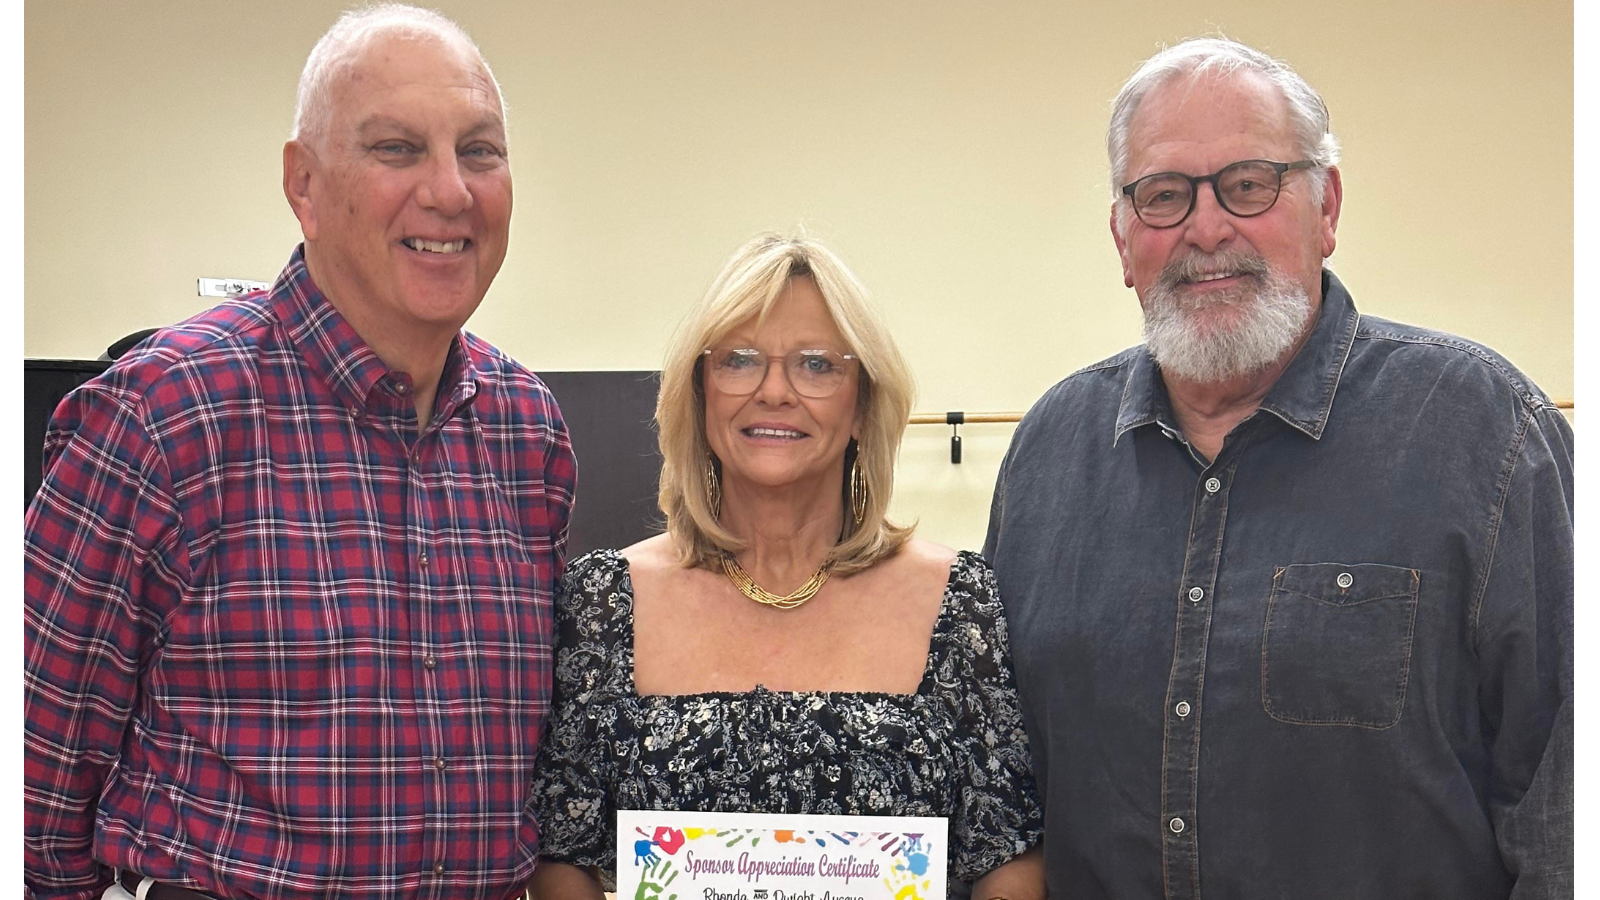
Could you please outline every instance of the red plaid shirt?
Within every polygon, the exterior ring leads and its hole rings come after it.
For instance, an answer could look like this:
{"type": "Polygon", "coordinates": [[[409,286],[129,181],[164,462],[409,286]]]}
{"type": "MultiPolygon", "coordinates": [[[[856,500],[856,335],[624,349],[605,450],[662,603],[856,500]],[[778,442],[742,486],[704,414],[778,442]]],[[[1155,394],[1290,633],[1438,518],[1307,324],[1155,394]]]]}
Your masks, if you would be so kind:
{"type": "Polygon", "coordinates": [[[562,565],[576,467],[558,407],[540,380],[487,344],[464,333],[452,344],[432,421],[418,434],[407,376],[389,371],[312,284],[298,249],[271,290],[223,304],[152,338],[61,403],[47,437],[45,481],[25,519],[25,864],[27,885],[40,896],[91,898],[110,881],[109,865],[228,897],[501,898],[518,893],[537,856],[537,829],[527,810],[530,772],[550,696],[551,596],[562,565]]]}

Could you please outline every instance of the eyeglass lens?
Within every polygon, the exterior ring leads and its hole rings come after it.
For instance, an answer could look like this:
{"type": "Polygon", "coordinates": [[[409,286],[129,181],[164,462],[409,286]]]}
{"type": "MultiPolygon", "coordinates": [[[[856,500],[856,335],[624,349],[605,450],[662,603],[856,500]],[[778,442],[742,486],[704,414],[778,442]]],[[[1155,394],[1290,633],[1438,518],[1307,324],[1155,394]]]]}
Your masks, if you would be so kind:
{"type": "MultiPolygon", "coordinates": [[[[796,350],[783,358],[783,368],[790,384],[799,395],[813,399],[820,399],[832,395],[845,382],[853,358],[831,350],[819,349],[796,350]]],[[[717,389],[730,394],[752,393],[759,387],[770,367],[769,357],[762,351],[746,348],[718,348],[707,351],[709,376],[717,389]]]]}
{"type": "Polygon", "coordinates": [[[1209,181],[1213,183],[1218,202],[1227,211],[1238,216],[1253,216],[1264,212],[1274,204],[1280,191],[1282,175],[1267,161],[1248,160],[1233,164],[1208,177],[1193,178],[1177,173],[1162,173],[1145,177],[1135,184],[1132,198],[1136,212],[1146,224],[1156,227],[1172,225],[1184,219],[1192,207],[1197,181],[1209,181]]]}

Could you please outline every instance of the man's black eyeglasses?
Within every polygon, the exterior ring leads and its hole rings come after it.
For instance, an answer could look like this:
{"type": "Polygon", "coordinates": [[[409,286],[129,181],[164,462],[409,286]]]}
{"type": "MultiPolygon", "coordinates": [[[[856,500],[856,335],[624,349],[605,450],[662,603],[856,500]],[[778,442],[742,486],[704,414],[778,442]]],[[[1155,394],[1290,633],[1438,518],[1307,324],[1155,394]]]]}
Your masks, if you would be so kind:
{"type": "Polygon", "coordinates": [[[1233,163],[1210,175],[1192,176],[1176,172],[1165,172],[1148,175],[1120,188],[1129,199],[1139,220],[1151,228],[1170,228],[1182,223],[1194,209],[1200,183],[1210,182],[1219,205],[1228,212],[1238,217],[1251,217],[1267,212],[1275,203],[1280,193],[1284,172],[1318,166],[1314,160],[1304,160],[1288,163],[1252,159],[1233,163]]]}

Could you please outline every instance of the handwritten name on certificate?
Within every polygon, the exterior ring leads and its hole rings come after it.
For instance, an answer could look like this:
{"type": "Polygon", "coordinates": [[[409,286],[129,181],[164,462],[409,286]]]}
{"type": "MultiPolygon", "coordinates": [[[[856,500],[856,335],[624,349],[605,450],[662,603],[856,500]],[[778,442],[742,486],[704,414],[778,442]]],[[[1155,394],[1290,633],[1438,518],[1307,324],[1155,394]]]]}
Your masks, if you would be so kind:
{"type": "Polygon", "coordinates": [[[623,810],[618,812],[617,900],[945,900],[948,830],[946,818],[761,814],[623,810]]]}

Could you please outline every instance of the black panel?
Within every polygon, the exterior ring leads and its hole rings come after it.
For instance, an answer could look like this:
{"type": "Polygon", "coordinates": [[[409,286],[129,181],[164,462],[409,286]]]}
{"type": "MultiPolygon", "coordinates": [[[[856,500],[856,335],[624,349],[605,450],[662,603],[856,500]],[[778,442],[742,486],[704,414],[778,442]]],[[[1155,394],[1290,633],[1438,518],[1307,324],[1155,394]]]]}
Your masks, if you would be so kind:
{"type": "MultiPolygon", "coordinates": [[[[578,494],[570,526],[569,557],[595,548],[621,548],[660,531],[661,516],[655,500],[661,462],[652,421],[658,386],[658,373],[646,371],[539,372],[557,398],[570,433],[579,467],[578,494]]],[[[24,359],[24,477],[25,505],[31,501],[42,480],[42,445],[51,414],[68,392],[108,368],[110,361],[24,359]]]]}
{"type": "Polygon", "coordinates": [[[24,469],[24,507],[30,504],[42,481],[43,444],[50,418],[58,404],[73,389],[102,372],[112,364],[108,361],[25,359],[24,364],[24,411],[23,434],[25,445],[23,457],[24,469]]]}
{"type": "Polygon", "coordinates": [[[538,372],[556,397],[568,427],[578,464],[577,498],[570,526],[568,558],[596,548],[620,548],[660,532],[662,519],[656,499],[661,462],[652,419],[659,386],[658,373],[650,371],[538,372]]]}

